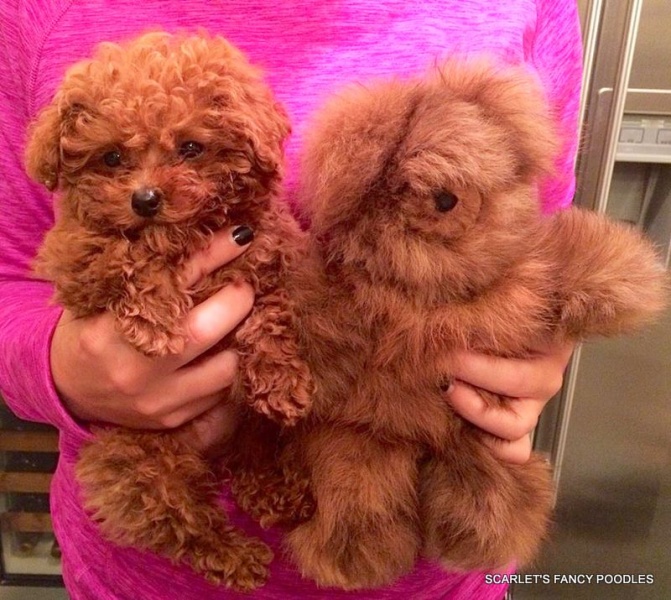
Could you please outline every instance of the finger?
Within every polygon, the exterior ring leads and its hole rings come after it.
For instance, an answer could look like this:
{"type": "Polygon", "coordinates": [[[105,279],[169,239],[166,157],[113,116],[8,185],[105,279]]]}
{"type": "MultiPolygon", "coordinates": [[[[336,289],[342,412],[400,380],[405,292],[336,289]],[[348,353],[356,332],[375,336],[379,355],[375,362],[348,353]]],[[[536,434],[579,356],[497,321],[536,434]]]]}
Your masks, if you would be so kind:
{"type": "Polygon", "coordinates": [[[224,350],[195,363],[179,369],[165,384],[175,389],[175,395],[179,398],[184,398],[183,402],[214,394],[220,393],[233,384],[238,372],[239,357],[236,352],[231,350],[224,350]]]}
{"type": "Polygon", "coordinates": [[[563,379],[563,373],[568,357],[564,363],[564,354],[556,355],[540,355],[535,357],[520,359],[504,358],[472,353],[460,353],[456,357],[453,373],[454,377],[472,385],[504,396],[520,398],[549,398],[557,393],[561,387],[563,379]]]}
{"type": "Polygon", "coordinates": [[[504,440],[489,436],[484,437],[485,444],[490,447],[496,457],[506,462],[514,464],[524,464],[530,459],[532,448],[531,438],[528,434],[519,439],[512,441],[504,440]]]}
{"type": "Polygon", "coordinates": [[[483,399],[476,389],[459,381],[455,381],[447,393],[447,398],[454,409],[461,417],[490,434],[505,440],[518,440],[533,430],[546,403],[545,400],[517,398],[509,400],[504,406],[492,406],[483,399]]]}
{"type": "Polygon", "coordinates": [[[192,309],[188,315],[185,322],[186,338],[185,349],[180,354],[166,357],[165,363],[166,367],[180,367],[187,364],[220,341],[241,323],[251,310],[254,302],[254,292],[252,287],[245,283],[236,283],[225,287],[203,302],[192,309]]]}
{"type": "Polygon", "coordinates": [[[201,453],[213,453],[234,433],[239,414],[237,408],[232,404],[222,400],[219,394],[216,404],[210,409],[191,421],[188,425],[177,430],[176,434],[178,438],[195,450],[201,453]]]}
{"type": "Polygon", "coordinates": [[[168,428],[177,427],[199,416],[213,407],[224,395],[224,390],[232,384],[237,374],[238,362],[238,356],[234,351],[226,350],[213,355],[198,363],[180,369],[164,381],[156,396],[163,398],[157,420],[161,426],[168,428]]]}
{"type": "Polygon", "coordinates": [[[157,368],[157,359],[147,356],[136,349],[121,335],[116,326],[116,319],[111,313],[107,312],[83,319],[76,319],[66,322],[65,327],[73,327],[74,347],[78,353],[78,363],[89,364],[93,361],[98,367],[96,374],[98,387],[102,390],[105,385],[110,386],[109,394],[114,390],[131,395],[139,393],[151,375],[157,368]]]}
{"type": "Polygon", "coordinates": [[[190,287],[198,281],[218,268],[239,256],[247,249],[253,238],[253,231],[248,226],[242,225],[219,231],[215,233],[209,245],[192,256],[185,265],[185,270],[182,276],[186,287],[190,287]]]}
{"type": "Polygon", "coordinates": [[[543,355],[555,358],[558,364],[567,364],[575,348],[576,343],[572,341],[564,342],[554,342],[541,343],[532,348],[533,354],[537,356],[543,355]]]}

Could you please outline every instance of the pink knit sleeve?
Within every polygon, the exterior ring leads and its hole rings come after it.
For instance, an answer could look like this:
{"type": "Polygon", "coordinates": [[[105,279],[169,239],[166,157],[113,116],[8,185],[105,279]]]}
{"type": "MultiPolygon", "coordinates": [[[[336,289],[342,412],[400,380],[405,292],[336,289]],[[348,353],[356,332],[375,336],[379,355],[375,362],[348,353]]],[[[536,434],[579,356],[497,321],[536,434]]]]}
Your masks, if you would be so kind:
{"type": "Polygon", "coordinates": [[[42,188],[28,180],[23,167],[23,153],[29,116],[27,106],[29,76],[32,63],[31,49],[39,45],[35,28],[23,31],[17,24],[29,20],[17,18],[22,5],[18,0],[4,0],[0,5],[0,133],[3,148],[0,154],[0,390],[5,401],[18,416],[28,420],[50,423],[61,429],[80,430],[80,426],[72,419],[59,400],[50,375],[49,356],[50,340],[61,310],[49,302],[52,292],[50,285],[31,276],[30,263],[45,232],[53,222],[52,200],[42,188]]]}
{"type": "Polygon", "coordinates": [[[574,164],[578,146],[578,123],[582,69],[582,49],[580,27],[576,0],[537,0],[537,22],[535,32],[525,48],[528,59],[536,69],[547,92],[549,101],[563,138],[563,148],[556,164],[556,174],[541,184],[541,195],[544,209],[548,212],[568,206],[572,201],[575,190],[574,164]]]}

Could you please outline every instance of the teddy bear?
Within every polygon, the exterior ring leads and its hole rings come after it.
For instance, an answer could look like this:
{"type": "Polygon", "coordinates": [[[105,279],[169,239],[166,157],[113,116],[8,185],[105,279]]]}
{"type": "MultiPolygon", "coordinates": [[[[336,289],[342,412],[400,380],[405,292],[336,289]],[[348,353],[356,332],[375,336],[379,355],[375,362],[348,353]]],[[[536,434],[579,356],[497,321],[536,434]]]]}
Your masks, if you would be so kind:
{"type": "MultiPolygon", "coordinates": [[[[281,522],[287,515],[269,509],[253,486],[254,477],[270,481],[284,459],[307,474],[313,508],[287,531],[286,547],[302,574],[323,586],[350,590],[386,586],[410,570],[420,555],[453,570],[494,569],[531,562],[547,532],[554,500],[550,465],[536,453],[523,465],[497,459],[486,442],[487,434],[458,416],[445,398],[457,350],[524,359],[542,344],[629,333],[651,320],[665,306],[668,281],[652,245],[633,227],[576,207],[545,216],[540,207],[538,187],[542,178],[552,173],[561,142],[539,82],[526,68],[492,60],[454,57],[426,75],[360,83],[335,95],[316,116],[306,136],[299,197],[310,226],[310,256],[292,273],[299,309],[301,348],[316,385],[309,414],[286,434],[273,464],[257,464],[235,491],[239,503],[264,525],[281,522]]],[[[510,407],[514,400],[481,390],[484,399],[493,406],[510,407]]],[[[271,494],[282,494],[280,476],[271,494]]]]}
{"type": "MultiPolygon", "coordinates": [[[[100,43],[92,57],[71,66],[51,103],[42,110],[31,130],[25,158],[29,174],[57,194],[57,217],[36,258],[36,273],[55,284],[55,301],[80,318],[110,311],[127,342],[149,357],[166,356],[185,348],[184,318],[190,309],[226,285],[244,281],[252,285],[257,298],[249,317],[212,351],[231,347],[240,355],[237,379],[221,400],[238,408],[242,419],[294,423],[307,411],[312,395],[311,375],[298,354],[295,303],[284,284],[288,272],[304,251],[304,236],[280,198],[284,142],[290,131],[289,120],[257,69],[230,42],[206,32],[170,34],[155,30],[123,43],[100,43]],[[185,282],[184,265],[193,254],[205,248],[217,230],[239,224],[250,226],[256,237],[245,254],[190,286],[185,282]]],[[[157,553],[176,562],[185,562],[212,582],[251,591],[266,580],[273,552],[232,525],[217,501],[221,472],[186,440],[198,431],[198,419],[174,431],[138,431],[117,427],[98,427],[80,454],[75,468],[85,507],[105,537],[115,543],[157,553]]]]}

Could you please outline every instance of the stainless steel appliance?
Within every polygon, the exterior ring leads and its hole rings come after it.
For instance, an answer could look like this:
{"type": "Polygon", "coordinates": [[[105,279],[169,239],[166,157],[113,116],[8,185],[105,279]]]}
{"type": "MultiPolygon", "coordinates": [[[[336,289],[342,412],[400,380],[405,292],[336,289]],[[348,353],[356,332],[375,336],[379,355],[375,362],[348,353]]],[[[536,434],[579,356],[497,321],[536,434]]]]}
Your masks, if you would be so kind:
{"type": "MultiPolygon", "coordinates": [[[[537,428],[536,447],[552,455],[558,487],[556,521],[551,540],[538,563],[527,569],[512,591],[513,600],[542,599],[632,599],[667,600],[671,592],[671,310],[660,323],[640,336],[585,344],[573,357],[561,395],[551,403],[537,428]]],[[[582,151],[577,165],[578,183],[576,203],[641,226],[655,240],[668,267],[671,250],[671,42],[671,2],[667,0],[587,0],[580,3],[585,45],[584,121],[582,151]]]]}

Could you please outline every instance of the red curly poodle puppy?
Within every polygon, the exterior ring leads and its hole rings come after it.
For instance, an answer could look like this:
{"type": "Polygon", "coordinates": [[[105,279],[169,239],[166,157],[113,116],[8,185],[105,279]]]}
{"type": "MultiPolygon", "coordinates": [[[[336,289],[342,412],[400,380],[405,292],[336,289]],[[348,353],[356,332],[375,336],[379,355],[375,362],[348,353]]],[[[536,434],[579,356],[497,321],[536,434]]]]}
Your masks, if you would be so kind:
{"type": "MultiPolygon", "coordinates": [[[[288,270],[301,254],[303,236],[278,199],[282,172],[283,146],[290,124],[259,74],[239,51],[219,37],[149,33],[126,44],[100,44],[93,57],[70,68],[52,103],[43,110],[33,128],[27,150],[27,171],[51,190],[59,190],[58,216],[37,257],[38,272],[55,283],[55,300],[81,318],[108,310],[115,315],[120,331],[140,352],[157,357],[183,349],[182,322],[189,309],[226,284],[244,280],[253,286],[257,297],[251,316],[221,344],[235,348],[240,356],[239,376],[225,401],[251,404],[258,412],[284,423],[294,423],[308,408],[311,391],[310,375],[298,355],[294,304],[284,285],[288,270]],[[206,246],[215,231],[236,224],[247,224],[255,233],[255,241],[245,254],[188,290],[183,281],[183,265],[192,254],[206,246]]],[[[216,502],[217,478],[211,465],[174,432],[148,433],[108,427],[99,430],[78,459],[77,474],[87,507],[107,538],[119,544],[157,552],[175,561],[186,561],[212,581],[248,591],[264,582],[272,551],[231,526],[216,502]]],[[[258,417],[249,409],[248,419],[258,417]]]]}

